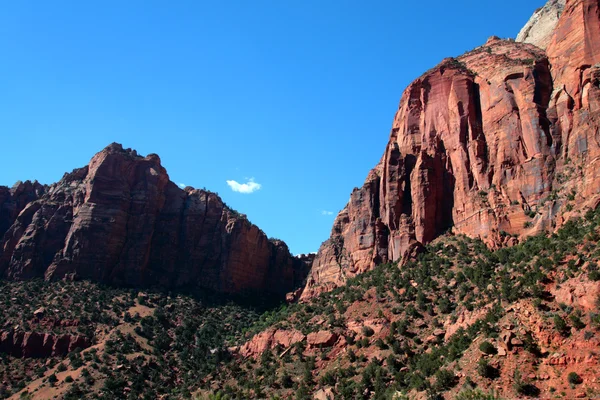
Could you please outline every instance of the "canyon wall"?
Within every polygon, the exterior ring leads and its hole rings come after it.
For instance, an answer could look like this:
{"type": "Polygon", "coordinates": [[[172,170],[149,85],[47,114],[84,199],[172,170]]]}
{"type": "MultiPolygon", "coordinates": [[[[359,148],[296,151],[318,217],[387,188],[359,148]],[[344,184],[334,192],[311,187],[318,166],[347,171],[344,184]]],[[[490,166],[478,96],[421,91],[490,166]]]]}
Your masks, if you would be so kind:
{"type": "MultiPolygon", "coordinates": [[[[379,263],[400,260],[447,231],[480,238],[492,247],[514,243],[521,237],[555,229],[572,215],[597,205],[600,198],[600,4],[599,0],[568,0],[547,41],[547,50],[532,44],[491,37],[486,44],[457,58],[446,59],[412,83],[404,92],[393,123],[389,141],[380,162],[369,174],[363,186],[354,190],[347,205],[336,217],[330,238],[320,247],[301,299],[305,300],[344,283],[347,278],[371,269],[379,263]]],[[[529,31],[542,30],[534,21],[529,31]]]]}
{"type": "Polygon", "coordinates": [[[215,193],[191,188],[181,189],[170,180],[157,155],[139,156],[134,150],[124,149],[118,144],[112,144],[94,156],[88,166],[77,169],[49,187],[29,183],[17,185],[14,189],[0,188],[0,238],[0,276],[8,279],[19,280],[41,277],[48,279],[88,279],[99,282],[130,286],[156,286],[165,288],[200,287],[226,293],[265,292],[281,296],[302,284],[308,267],[302,260],[292,257],[285,243],[271,240],[244,216],[227,207],[215,193]]]}

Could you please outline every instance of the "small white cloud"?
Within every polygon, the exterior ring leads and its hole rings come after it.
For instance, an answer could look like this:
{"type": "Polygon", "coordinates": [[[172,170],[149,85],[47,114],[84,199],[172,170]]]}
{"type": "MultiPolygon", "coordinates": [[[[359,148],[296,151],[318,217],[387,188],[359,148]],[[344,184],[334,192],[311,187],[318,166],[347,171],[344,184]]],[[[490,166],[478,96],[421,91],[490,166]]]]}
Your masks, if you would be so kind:
{"type": "Polygon", "coordinates": [[[328,216],[330,216],[334,214],[334,212],[330,211],[322,210],[321,213],[321,215],[328,216]]]}
{"type": "Polygon", "coordinates": [[[262,185],[254,181],[254,178],[250,178],[246,183],[239,183],[234,180],[227,180],[226,182],[231,189],[235,192],[246,194],[250,194],[261,189],[262,185]]]}
{"type": "Polygon", "coordinates": [[[184,188],[187,186],[186,184],[182,183],[178,183],[178,186],[183,189],[184,188]]]}

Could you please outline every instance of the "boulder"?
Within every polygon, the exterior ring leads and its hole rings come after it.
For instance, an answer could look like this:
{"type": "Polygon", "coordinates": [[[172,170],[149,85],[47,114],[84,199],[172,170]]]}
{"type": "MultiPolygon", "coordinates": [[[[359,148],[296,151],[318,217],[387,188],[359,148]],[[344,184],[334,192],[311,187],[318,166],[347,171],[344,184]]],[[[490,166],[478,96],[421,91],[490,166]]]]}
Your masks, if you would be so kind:
{"type": "Polygon", "coordinates": [[[332,388],[328,387],[327,388],[323,388],[319,390],[314,394],[313,399],[316,400],[333,400],[334,398],[334,394],[332,388]]]}
{"type": "Polygon", "coordinates": [[[314,348],[330,347],[334,345],[338,338],[337,334],[327,331],[320,331],[318,332],[310,333],[307,337],[307,341],[308,345],[314,348]]]}

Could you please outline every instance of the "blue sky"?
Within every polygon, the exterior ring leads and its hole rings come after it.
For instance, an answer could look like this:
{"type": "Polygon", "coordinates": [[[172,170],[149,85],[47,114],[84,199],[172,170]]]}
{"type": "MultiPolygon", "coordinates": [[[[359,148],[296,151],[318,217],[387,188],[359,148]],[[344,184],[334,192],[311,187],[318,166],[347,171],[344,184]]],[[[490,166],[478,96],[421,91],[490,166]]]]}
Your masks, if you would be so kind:
{"type": "Polygon", "coordinates": [[[3,2],[0,6],[0,159],[0,184],[11,186],[16,180],[37,179],[44,184],[59,180],[64,172],[87,164],[92,156],[114,140],[143,154],[158,152],[173,181],[218,192],[226,203],[245,214],[269,235],[287,241],[293,253],[315,252],[329,234],[335,215],[346,203],[353,188],[361,186],[368,172],[381,158],[402,91],[414,79],[446,57],[455,56],[484,43],[489,36],[514,37],[543,0],[465,1],[452,2],[442,1],[267,0],[113,1],[19,1],[3,2]]]}

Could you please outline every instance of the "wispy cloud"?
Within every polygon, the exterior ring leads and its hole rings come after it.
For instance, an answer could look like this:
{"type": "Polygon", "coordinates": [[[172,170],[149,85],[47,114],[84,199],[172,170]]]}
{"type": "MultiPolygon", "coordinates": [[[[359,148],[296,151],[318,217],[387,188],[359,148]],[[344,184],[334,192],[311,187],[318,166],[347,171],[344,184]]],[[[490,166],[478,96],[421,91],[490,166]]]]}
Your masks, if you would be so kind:
{"type": "Polygon", "coordinates": [[[182,189],[186,187],[187,185],[183,183],[179,183],[177,184],[181,189],[182,187],[182,189]]]}
{"type": "Polygon", "coordinates": [[[330,216],[334,214],[334,212],[332,211],[322,210],[321,213],[321,215],[328,216],[330,216]]]}
{"type": "Polygon", "coordinates": [[[254,181],[254,178],[250,178],[246,183],[240,183],[234,180],[227,180],[226,182],[231,189],[235,192],[246,194],[250,194],[255,192],[261,189],[262,185],[254,181]]]}

